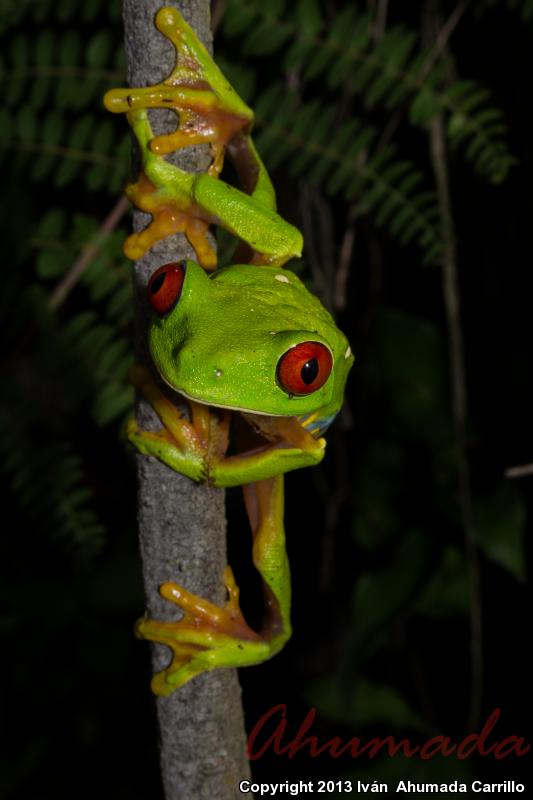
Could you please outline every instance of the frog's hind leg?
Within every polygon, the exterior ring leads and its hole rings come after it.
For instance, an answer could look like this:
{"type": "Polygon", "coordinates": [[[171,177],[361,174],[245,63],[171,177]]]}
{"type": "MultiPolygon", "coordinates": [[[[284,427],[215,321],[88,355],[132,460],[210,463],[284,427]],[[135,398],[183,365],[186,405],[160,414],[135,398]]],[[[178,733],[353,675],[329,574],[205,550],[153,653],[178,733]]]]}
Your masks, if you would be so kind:
{"type": "Polygon", "coordinates": [[[280,650],[291,635],[290,613],[291,593],[289,565],[285,545],[285,534],[283,522],[284,504],[284,483],[283,474],[243,486],[244,499],[254,538],[253,549],[253,561],[263,580],[267,611],[263,635],[269,640],[272,655],[280,650]]]}
{"type": "Polygon", "coordinates": [[[290,634],[289,610],[290,598],[289,571],[284,547],[283,516],[283,478],[279,476],[245,487],[246,505],[254,536],[253,559],[264,581],[267,600],[267,617],[265,627],[261,633],[254,632],[245,621],[239,607],[239,593],[230,568],[226,568],[224,580],[228,595],[227,603],[221,607],[191,593],[176,583],[164,583],[159,590],[164,598],[174,603],[185,613],[178,621],[166,622],[144,618],[137,623],[136,631],[138,636],[168,646],[172,652],[172,659],[168,667],[155,675],[152,682],[153,691],[159,695],[168,695],[199,673],[221,667],[240,667],[259,663],[266,660],[280,650],[290,634]]]}

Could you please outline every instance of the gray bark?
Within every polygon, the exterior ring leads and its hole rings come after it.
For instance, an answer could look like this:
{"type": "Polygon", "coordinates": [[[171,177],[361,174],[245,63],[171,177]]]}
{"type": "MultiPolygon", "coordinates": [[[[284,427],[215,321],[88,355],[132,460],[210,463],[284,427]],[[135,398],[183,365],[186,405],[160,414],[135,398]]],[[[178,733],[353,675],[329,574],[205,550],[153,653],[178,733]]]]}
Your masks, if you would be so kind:
{"type": "MultiPolygon", "coordinates": [[[[180,612],[159,596],[158,587],[165,581],[174,580],[190,590],[219,604],[225,600],[221,577],[226,561],[224,491],[202,485],[197,485],[152,458],[138,456],[139,493],[138,520],[147,609],[150,616],[161,619],[177,618],[180,612]]],[[[239,780],[248,776],[249,770],[245,752],[245,736],[238,680],[235,670],[220,670],[201,675],[166,698],[157,698],[162,779],[166,800],[231,800],[242,796],[238,788],[239,780]]],[[[154,28],[154,15],[161,5],[176,5],[207,46],[211,45],[208,1],[163,3],[159,0],[124,0],[123,6],[129,83],[133,86],[143,86],[159,82],[170,73],[175,59],[174,47],[154,28]]],[[[164,263],[194,256],[183,237],[176,236],[158,243],[135,267],[136,358],[141,363],[150,364],[146,349],[146,321],[145,287],[151,272],[164,263]]],[[[174,159],[182,167],[196,172],[205,169],[209,162],[209,151],[204,148],[189,148],[174,159]]],[[[175,115],[167,111],[151,112],[151,121],[156,132],[173,129],[176,123],[175,115]]],[[[142,428],[156,429],[161,426],[146,403],[138,402],[137,413],[142,428]]],[[[170,660],[166,648],[153,646],[153,670],[160,670],[170,660]]],[[[149,218],[138,211],[134,216],[135,230],[144,228],[149,218]]]]}

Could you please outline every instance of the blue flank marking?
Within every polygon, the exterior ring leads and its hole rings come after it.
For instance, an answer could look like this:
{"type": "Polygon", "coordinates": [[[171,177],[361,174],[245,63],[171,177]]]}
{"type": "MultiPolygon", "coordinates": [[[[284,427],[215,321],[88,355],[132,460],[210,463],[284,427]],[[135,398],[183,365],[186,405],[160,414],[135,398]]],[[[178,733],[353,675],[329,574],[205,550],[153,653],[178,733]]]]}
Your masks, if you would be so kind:
{"type": "Polygon", "coordinates": [[[309,414],[298,417],[298,420],[303,427],[316,438],[318,438],[324,434],[335,419],[336,414],[330,415],[332,416],[318,418],[307,424],[306,420],[310,417],[314,416],[314,414],[309,414]]]}

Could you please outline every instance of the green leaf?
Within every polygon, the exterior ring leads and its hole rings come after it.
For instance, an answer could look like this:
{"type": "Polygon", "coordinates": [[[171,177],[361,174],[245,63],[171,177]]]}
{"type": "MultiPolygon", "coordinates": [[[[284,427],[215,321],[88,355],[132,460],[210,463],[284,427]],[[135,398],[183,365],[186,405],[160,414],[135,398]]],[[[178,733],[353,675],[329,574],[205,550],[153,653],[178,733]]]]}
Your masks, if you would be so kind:
{"type": "Polygon", "coordinates": [[[54,184],[57,188],[61,188],[67,185],[79,175],[80,167],[79,163],[73,159],[68,159],[66,158],[60,162],[53,174],[54,184]]]}
{"type": "Polygon", "coordinates": [[[49,100],[53,85],[53,79],[51,76],[39,75],[31,81],[31,89],[28,101],[29,105],[36,110],[45,108],[49,105],[49,100]]]}
{"type": "Polygon", "coordinates": [[[426,125],[434,118],[441,108],[438,96],[430,89],[423,87],[416,95],[410,106],[409,113],[409,119],[412,124],[422,126],[426,125]]]}
{"type": "Polygon", "coordinates": [[[487,557],[511,573],[518,580],[522,582],[525,578],[525,564],[524,537],[526,514],[524,501],[520,492],[507,482],[498,486],[490,496],[475,499],[474,506],[476,536],[480,548],[487,557]]]}
{"type": "Polygon", "coordinates": [[[290,29],[282,24],[273,25],[268,21],[259,24],[248,32],[243,44],[243,53],[258,56],[269,54],[280,49],[283,44],[290,35],[290,29]]]}
{"type": "Polygon", "coordinates": [[[56,0],[56,15],[59,21],[64,22],[70,19],[74,14],[76,10],[76,0],[56,0]]]}
{"type": "Polygon", "coordinates": [[[13,66],[27,66],[30,60],[30,49],[27,35],[22,33],[17,33],[11,40],[8,50],[10,61],[13,66]]]}
{"type": "Polygon", "coordinates": [[[62,249],[52,249],[45,249],[40,252],[36,261],[36,269],[38,276],[46,280],[53,278],[57,278],[63,274],[70,261],[70,256],[69,252],[62,249]]]}
{"type": "Polygon", "coordinates": [[[112,150],[114,129],[114,125],[111,119],[107,118],[100,122],[92,139],[91,149],[98,153],[104,154],[109,152],[112,150]]]}
{"type": "Polygon", "coordinates": [[[71,30],[64,33],[61,37],[58,50],[59,62],[62,66],[70,66],[75,65],[79,62],[82,49],[82,42],[81,37],[76,30],[71,30]]]}
{"type": "Polygon", "coordinates": [[[41,133],[43,142],[47,144],[56,144],[60,142],[64,131],[65,123],[63,116],[54,111],[50,111],[46,116],[42,125],[42,129],[41,133]]]}
{"type": "Polygon", "coordinates": [[[89,191],[96,191],[103,188],[107,182],[109,172],[109,168],[101,164],[96,164],[85,170],[84,177],[85,185],[89,191]]]}
{"type": "Polygon", "coordinates": [[[69,240],[77,246],[80,247],[84,245],[94,236],[98,229],[98,224],[96,219],[85,214],[77,213],[73,215],[71,227],[69,235],[69,240]]]}
{"type": "Polygon", "coordinates": [[[424,617],[437,620],[456,616],[464,618],[468,611],[469,605],[469,583],[464,554],[455,547],[448,547],[443,551],[440,563],[437,569],[416,603],[414,611],[424,617]]]}
{"type": "Polygon", "coordinates": [[[83,2],[81,6],[82,14],[84,20],[89,21],[95,18],[99,14],[101,4],[101,0],[91,0],[91,2],[83,2]]]}
{"type": "Polygon", "coordinates": [[[360,647],[375,637],[381,635],[399,613],[407,609],[426,580],[430,553],[430,539],[423,531],[411,530],[405,536],[398,548],[390,565],[383,570],[363,573],[357,582],[353,598],[354,620],[352,634],[355,647],[360,647]]]}
{"type": "Polygon", "coordinates": [[[375,326],[371,352],[371,377],[379,386],[386,386],[389,405],[388,419],[399,436],[433,444],[437,444],[449,441],[452,427],[450,415],[446,349],[442,338],[433,325],[403,312],[390,309],[380,315],[375,326]]]}
{"type": "Polygon", "coordinates": [[[54,88],[54,103],[57,109],[64,110],[71,108],[75,109],[79,108],[79,100],[77,92],[77,82],[72,78],[63,78],[55,83],[54,88]]]}
{"type": "Polygon", "coordinates": [[[355,516],[354,535],[359,545],[366,549],[381,548],[390,537],[399,534],[398,527],[401,523],[402,516],[401,507],[405,503],[407,464],[407,453],[403,445],[387,440],[375,440],[371,445],[359,472],[355,487],[355,491],[357,512],[355,516]]]}
{"type": "MultiPolygon", "coordinates": [[[[106,425],[126,414],[131,412],[133,408],[134,395],[132,387],[125,386],[120,386],[116,384],[107,384],[95,399],[93,406],[93,414],[96,424],[100,426],[106,425]]],[[[125,370],[129,367],[131,360],[127,359],[125,370]]]]}
{"type": "Polygon", "coordinates": [[[238,37],[245,34],[248,30],[252,30],[255,24],[256,9],[251,6],[242,5],[234,0],[230,0],[227,5],[226,11],[223,17],[223,28],[224,34],[231,38],[238,37]]]}
{"type": "Polygon", "coordinates": [[[111,32],[107,30],[103,30],[92,36],[86,49],[86,62],[88,66],[97,67],[104,67],[107,63],[111,54],[112,42],[111,32]]]}
{"type": "Polygon", "coordinates": [[[297,0],[296,8],[296,12],[300,33],[302,37],[316,37],[323,24],[319,0],[297,0]]]}
{"type": "Polygon", "coordinates": [[[80,150],[85,148],[91,139],[95,124],[95,120],[93,116],[88,114],[79,117],[74,123],[71,129],[69,139],[69,147],[80,150]]]}
{"type": "Polygon", "coordinates": [[[3,92],[2,101],[2,105],[13,108],[18,107],[23,100],[24,95],[27,90],[27,81],[18,79],[10,81],[2,86],[3,92]]]}
{"type": "Polygon", "coordinates": [[[26,141],[34,141],[37,134],[37,122],[34,110],[24,105],[19,112],[16,119],[17,133],[21,140],[26,141]]]}
{"type": "Polygon", "coordinates": [[[219,56],[216,62],[230,83],[241,97],[248,103],[252,97],[255,89],[256,79],[256,72],[248,65],[244,66],[240,64],[229,61],[219,56]]]}
{"type": "Polygon", "coordinates": [[[55,49],[55,37],[52,31],[48,30],[40,31],[36,39],[34,50],[35,58],[35,63],[38,65],[48,65],[52,63],[55,49]]]}
{"type": "Polygon", "coordinates": [[[51,240],[60,238],[66,226],[66,214],[64,210],[60,208],[55,208],[48,211],[41,219],[37,228],[37,237],[51,240]]]}

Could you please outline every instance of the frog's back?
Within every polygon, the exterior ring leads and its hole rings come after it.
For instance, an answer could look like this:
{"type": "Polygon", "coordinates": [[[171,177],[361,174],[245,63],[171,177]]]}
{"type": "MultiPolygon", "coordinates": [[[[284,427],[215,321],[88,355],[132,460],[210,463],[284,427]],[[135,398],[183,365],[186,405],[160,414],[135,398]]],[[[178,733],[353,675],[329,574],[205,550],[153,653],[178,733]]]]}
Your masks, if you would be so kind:
{"type": "Polygon", "coordinates": [[[260,314],[265,312],[274,314],[279,324],[286,325],[287,329],[314,330],[329,338],[327,333],[341,335],[332,317],[317,297],[313,295],[293,272],[278,267],[246,265],[233,265],[214,272],[210,277],[217,285],[223,295],[226,291],[233,296],[237,293],[260,314]]]}

